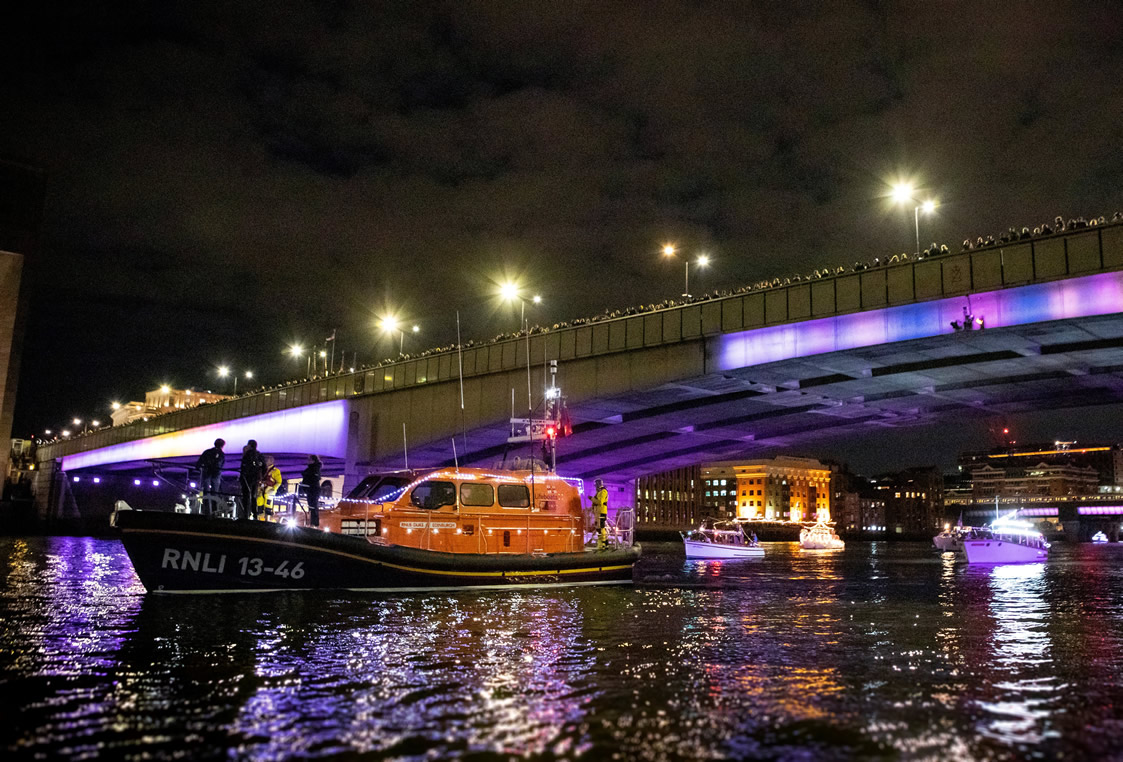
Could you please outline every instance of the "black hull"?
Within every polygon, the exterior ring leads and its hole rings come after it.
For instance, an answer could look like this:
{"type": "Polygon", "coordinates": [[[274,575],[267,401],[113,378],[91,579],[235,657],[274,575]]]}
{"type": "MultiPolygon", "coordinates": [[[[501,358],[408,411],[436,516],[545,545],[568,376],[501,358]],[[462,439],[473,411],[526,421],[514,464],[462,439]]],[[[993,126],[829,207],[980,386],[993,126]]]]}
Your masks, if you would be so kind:
{"type": "Polygon", "coordinates": [[[205,518],[201,516],[150,511],[118,511],[113,523],[121,531],[123,544],[145,588],[151,593],[202,593],[329,589],[381,591],[632,583],[632,569],[640,554],[640,548],[543,555],[456,554],[371,544],[364,539],[272,523],[205,518]]]}

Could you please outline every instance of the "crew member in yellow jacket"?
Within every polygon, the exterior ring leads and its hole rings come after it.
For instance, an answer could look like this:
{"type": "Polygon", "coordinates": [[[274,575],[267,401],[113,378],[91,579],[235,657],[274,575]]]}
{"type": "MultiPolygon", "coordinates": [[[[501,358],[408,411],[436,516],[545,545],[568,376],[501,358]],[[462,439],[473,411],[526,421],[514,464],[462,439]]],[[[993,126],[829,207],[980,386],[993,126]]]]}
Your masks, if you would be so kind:
{"type": "Polygon", "coordinates": [[[258,512],[263,515],[264,520],[271,521],[274,514],[274,497],[283,480],[280,469],[275,464],[274,456],[265,456],[265,475],[263,479],[261,492],[258,498],[258,503],[262,510],[258,512]]]}
{"type": "Polygon", "coordinates": [[[595,494],[592,501],[594,513],[597,518],[598,533],[597,546],[598,550],[606,549],[607,536],[608,494],[602,479],[598,478],[595,481],[595,494]]]}

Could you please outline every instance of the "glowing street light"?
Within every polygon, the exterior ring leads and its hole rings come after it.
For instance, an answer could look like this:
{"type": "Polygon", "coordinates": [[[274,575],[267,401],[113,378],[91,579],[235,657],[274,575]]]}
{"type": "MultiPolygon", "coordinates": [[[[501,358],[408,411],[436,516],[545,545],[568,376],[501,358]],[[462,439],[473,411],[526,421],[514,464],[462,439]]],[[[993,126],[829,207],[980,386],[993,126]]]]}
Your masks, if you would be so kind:
{"type": "MultiPolygon", "coordinates": [[[[406,329],[405,325],[394,315],[382,317],[379,323],[380,329],[390,336],[395,332],[399,332],[399,356],[404,355],[404,336],[406,329]]],[[[415,334],[419,333],[420,329],[419,325],[413,324],[410,332],[415,334]]]]}
{"type": "MultiPolygon", "coordinates": [[[[237,393],[238,374],[231,374],[230,368],[226,366],[219,366],[216,371],[220,377],[225,378],[228,376],[233,375],[233,394],[236,395],[237,393]]],[[[245,371],[245,379],[253,379],[253,371],[245,371]]]]}
{"type": "Polygon", "coordinates": [[[116,410],[120,409],[121,405],[121,403],[117,401],[113,401],[111,404],[111,409],[115,411],[116,410]]]}
{"type": "MultiPolygon", "coordinates": [[[[689,287],[689,269],[690,261],[683,256],[684,266],[684,291],[682,295],[685,298],[690,298],[689,287]]],[[[662,247],[662,252],[665,258],[678,258],[676,247],[672,244],[668,243],[662,247]]],[[[707,254],[702,253],[697,258],[695,263],[697,267],[705,267],[711,262],[707,254]]]]}
{"type": "MultiPolygon", "coordinates": [[[[520,306],[520,327],[519,332],[526,336],[526,349],[528,396],[528,410],[533,410],[533,401],[531,387],[530,354],[530,347],[529,326],[525,317],[525,308],[527,300],[520,293],[521,289],[517,284],[511,281],[507,281],[500,285],[500,295],[503,300],[508,302],[518,299],[520,306]]],[[[534,305],[542,305],[542,296],[537,294],[529,298],[534,305]]]]}
{"type": "MultiPolygon", "coordinates": [[[[299,344],[291,344],[287,351],[293,359],[299,358],[305,351],[303,347],[299,344]]],[[[310,371],[311,363],[311,355],[310,353],[306,361],[306,375],[311,375],[310,371]]]]}
{"type": "Polygon", "coordinates": [[[928,214],[932,214],[939,204],[932,198],[921,202],[915,197],[916,190],[911,183],[903,182],[892,185],[890,197],[895,204],[904,205],[914,204],[914,223],[916,246],[915,252],[918,256],[920,252],[919,243],[919,214],[921,210],[928,214]]]}

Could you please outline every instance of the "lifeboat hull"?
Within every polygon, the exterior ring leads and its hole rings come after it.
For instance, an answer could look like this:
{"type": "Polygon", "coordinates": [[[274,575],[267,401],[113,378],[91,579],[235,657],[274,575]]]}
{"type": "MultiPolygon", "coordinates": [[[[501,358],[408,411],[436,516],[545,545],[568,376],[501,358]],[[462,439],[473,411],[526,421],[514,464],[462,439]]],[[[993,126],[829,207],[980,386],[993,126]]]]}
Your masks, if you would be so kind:
{"type": "Polygon", "coordinates": [[[122,542],[144,587],[151,593],[214,593],[336,589],[362,591],[400,591],[469,588],[631,584],[634,565],[640,554],[639,545],[617,550],[548,554],[477,554],[449,553],[373,544],[363,538],[329,533],[316,529],[263,522],[230,520],[155,511],[123,510],[114,513],[113,524],[120,530],[122,542]]]}

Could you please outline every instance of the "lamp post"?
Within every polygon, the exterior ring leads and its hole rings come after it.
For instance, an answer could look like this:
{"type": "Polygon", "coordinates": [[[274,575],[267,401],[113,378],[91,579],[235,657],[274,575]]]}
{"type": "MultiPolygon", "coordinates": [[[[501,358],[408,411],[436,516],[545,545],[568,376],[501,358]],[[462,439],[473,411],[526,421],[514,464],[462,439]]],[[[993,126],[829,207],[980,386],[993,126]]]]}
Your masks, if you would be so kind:
{"type": "MultiPolygon", "coordinates": [[[[508,302],[518,299],[520,306],[520,321],[519,334],[525,335],[526,343],[527,378],[528,388],[528,410],[533,410],[533,406],[531,386],[530,349],[529,328],[525,316],[525,308],[527,299],[522,296],[518,284],[508,281],[500,285],[500,297],[508,302]]],[[[542,302],[542,297],[536,294],[529,300],[534,304],[539,306],[542,302]]]]}
{"type": "MultiPolygon", "coordinates": [[[[298,344],[292,344],[287,350],[289,355],[294,359],[298,358],[303,354],[304,350],[302,346],[298,344]]],[[[309,356],[306,361],[306,376],[309,375],[310,363],[311,357],[309,356]]]]}
{"type": "MultiPolygon", "coordinates": [[[[379,323],[380,329],[392,338],[394,332],[399,332],[399,356],[404,355],[404,336],[406,331],[405,326],[397,317],[391,315],[382,318],[379,323]]],[[[419,333],[420,329],[419,325],[414,324],[410,331],[415,334],[419,333]]]]}
{"type": "Polygon", "coordinates": [[[923,211],[927,214],[931,214],[938,205],[935,200],[929,199],[922,202],[915,198],[915,189],[910,183],[898,183],[892,187],[891,198],[895,203],[906,205],[910,203],[914,204],[914,225],[916,246],[915,254],[919,255],[920,251],[919,244],[919,212],[923,211]]]}
{"type": "MultiPolygon", "coordinates": [[[[689,268],[690,262],[687,258],[683,257],[684,265],[684,291],[682,297],[690,299],[689,286],[689,268]]],[[[672,244],[664,244],[662,251],[663,255],[668,258],[678,258],[676,251],[676,247],[672,244]]],[[[706,267],[709,263],[709,257],[703,253],[698,256],[695,264],[699,267],[706,267]]]]}

